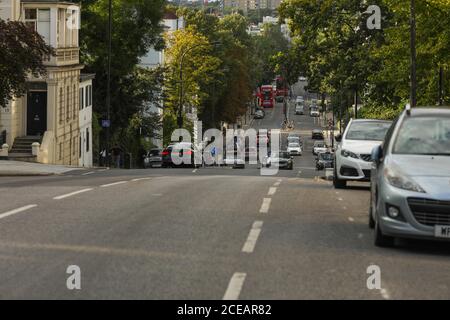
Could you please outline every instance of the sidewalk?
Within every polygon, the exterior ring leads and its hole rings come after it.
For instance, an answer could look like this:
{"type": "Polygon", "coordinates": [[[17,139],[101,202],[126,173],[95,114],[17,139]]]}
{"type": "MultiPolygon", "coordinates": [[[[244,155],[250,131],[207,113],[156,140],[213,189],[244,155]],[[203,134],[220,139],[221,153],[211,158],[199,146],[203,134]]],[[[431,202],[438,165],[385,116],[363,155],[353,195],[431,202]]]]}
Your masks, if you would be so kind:
{"type": "Polygon", "coordinates": [[[61,165],[51,165],[35,163],[31,163],[16,161],[10,161],[0,160],[0,176],[45,176],[62,174],[66,172],[78,169],[74,167],[69,167],[61,165]]]}

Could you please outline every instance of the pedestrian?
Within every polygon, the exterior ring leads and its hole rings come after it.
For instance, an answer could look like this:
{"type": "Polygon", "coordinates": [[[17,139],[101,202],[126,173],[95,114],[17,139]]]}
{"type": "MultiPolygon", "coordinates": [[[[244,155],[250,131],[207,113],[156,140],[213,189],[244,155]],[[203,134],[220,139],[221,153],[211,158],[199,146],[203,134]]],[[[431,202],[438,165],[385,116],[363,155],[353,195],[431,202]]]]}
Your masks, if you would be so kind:
{"type": "Polygon", "coordinates": [[[107,157],[106,149],[103,149],[100,153],[100,164],[102,167],[106,166],[106,155],[107,157]]]}

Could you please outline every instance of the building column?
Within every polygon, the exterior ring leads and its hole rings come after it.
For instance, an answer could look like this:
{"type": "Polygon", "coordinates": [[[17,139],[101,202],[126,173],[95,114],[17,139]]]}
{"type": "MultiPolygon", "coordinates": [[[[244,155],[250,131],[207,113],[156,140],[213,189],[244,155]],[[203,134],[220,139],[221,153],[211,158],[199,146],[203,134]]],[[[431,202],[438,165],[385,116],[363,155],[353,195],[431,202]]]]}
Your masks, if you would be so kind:
{"type": "Polygon", "coordinates": [[[51,131],[56,132],[57,110],[57,99],[58,95],[57,84],[58,84],[56,80],[52,79],[48,79],[47,82],[47,131],[51,131]]]}

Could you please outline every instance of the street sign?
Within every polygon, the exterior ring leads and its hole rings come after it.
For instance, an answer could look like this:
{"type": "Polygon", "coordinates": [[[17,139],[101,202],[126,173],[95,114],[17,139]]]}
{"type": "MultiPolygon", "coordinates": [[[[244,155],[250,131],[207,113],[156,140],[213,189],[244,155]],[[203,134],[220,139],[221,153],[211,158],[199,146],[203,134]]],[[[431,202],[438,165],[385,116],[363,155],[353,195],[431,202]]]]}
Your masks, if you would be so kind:
{"type": "Polygon", "coordinates": [[[102,127],[105,128],[109,128],[111,125],[111,121],[109,120],[102,120],[102,127]]]}

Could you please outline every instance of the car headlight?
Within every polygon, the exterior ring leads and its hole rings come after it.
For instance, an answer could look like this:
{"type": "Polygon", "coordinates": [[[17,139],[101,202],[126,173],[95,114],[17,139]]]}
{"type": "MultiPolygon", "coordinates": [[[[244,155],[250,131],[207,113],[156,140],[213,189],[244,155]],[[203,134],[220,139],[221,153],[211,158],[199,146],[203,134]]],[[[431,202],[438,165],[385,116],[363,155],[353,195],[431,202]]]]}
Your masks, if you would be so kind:
{"type": "Polygon", "coordinates": [[[350,151],[342,149],[344,150],[341,151],[341,155],[344,157],[351,157],[357,159],[359,158],[358,155],[350,151]]]}
{"type": "Polygon", "coordinates": [[[393,186],[400,189],[417,192],[422,193],[426,193],[426,191],[418,184],[411,178],[400,172],[391,168],[386,168],[384,171],[384,176],[388,183],[393,186]]]}

